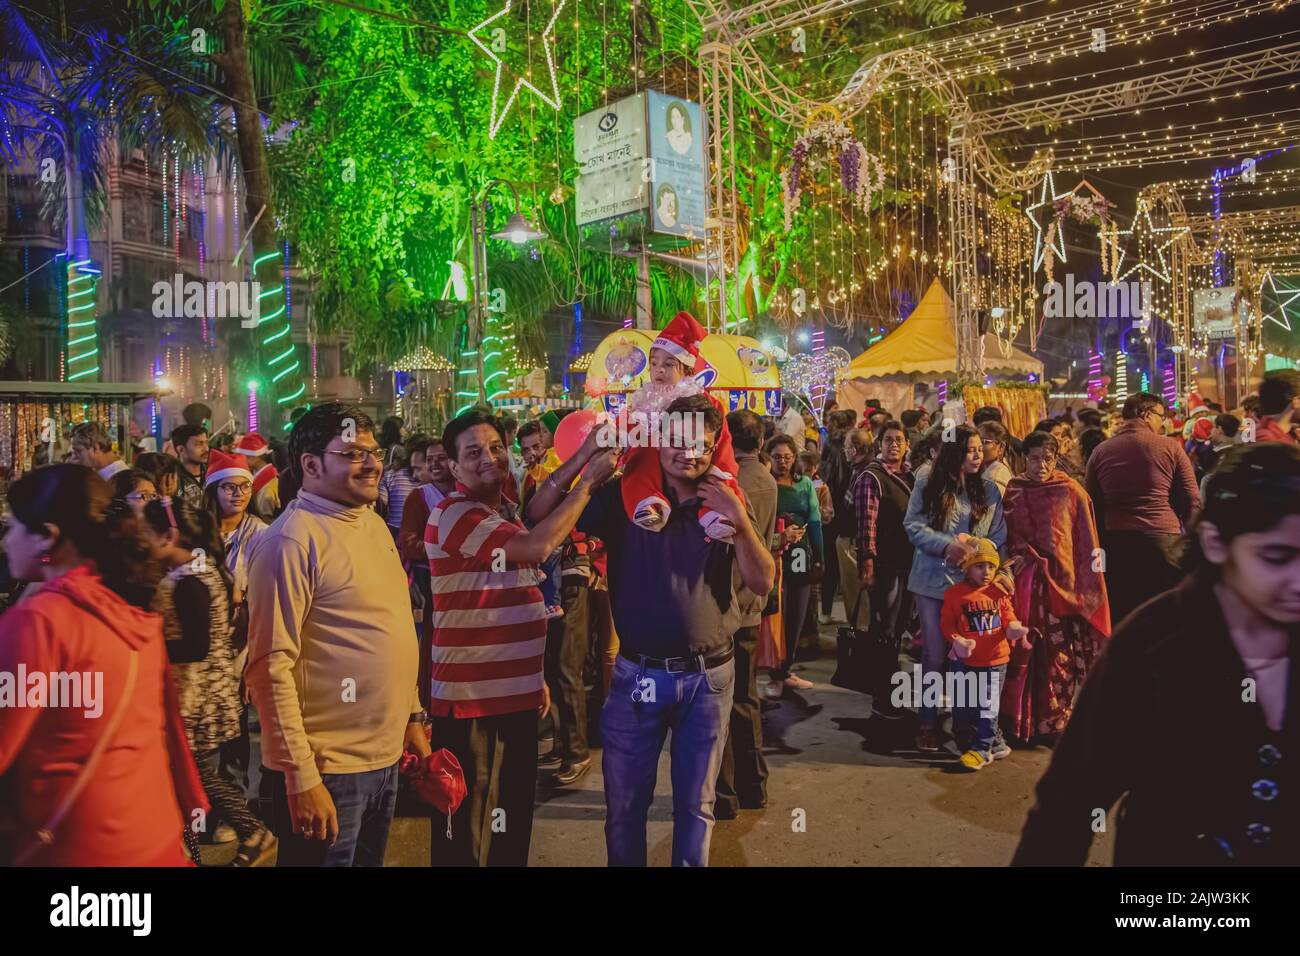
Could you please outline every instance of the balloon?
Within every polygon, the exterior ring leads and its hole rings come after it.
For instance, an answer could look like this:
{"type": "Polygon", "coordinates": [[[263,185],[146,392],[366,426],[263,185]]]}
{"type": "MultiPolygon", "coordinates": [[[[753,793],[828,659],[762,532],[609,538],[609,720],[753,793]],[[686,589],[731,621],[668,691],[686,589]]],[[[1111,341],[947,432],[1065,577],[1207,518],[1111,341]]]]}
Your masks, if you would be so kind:
{"type": "Polygon", "coordinates": [[[598,413],[590,409],[580,409],[564,417],[555,430],[553,447],[557,456],[562,462],[568,460],[576,454],[597,422],[598,413]]]}

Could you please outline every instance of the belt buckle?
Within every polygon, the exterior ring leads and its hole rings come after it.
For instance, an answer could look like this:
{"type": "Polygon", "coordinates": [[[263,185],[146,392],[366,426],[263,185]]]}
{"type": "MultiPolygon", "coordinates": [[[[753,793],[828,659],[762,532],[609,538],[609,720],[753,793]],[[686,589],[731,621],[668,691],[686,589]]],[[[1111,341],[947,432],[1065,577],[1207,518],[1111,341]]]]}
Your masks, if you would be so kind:
{"type": "Polygon", "coordinates": [[[664,667],[665,671],[671,674],[684,673],[687,669],[688,658],[672,658],[664,660],[664,667]]]}

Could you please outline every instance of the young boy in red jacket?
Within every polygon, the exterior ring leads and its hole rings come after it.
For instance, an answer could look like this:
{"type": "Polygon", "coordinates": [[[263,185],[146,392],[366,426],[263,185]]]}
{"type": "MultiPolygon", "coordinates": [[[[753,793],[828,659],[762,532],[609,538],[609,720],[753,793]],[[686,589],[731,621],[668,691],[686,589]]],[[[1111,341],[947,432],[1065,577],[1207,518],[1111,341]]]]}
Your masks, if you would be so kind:
{"type": "Polygon", "coordinates": [[[976,772],[1010,751],[1004,745],[996,746],[1000,697],[1010,656],[1010,640],[1027,640],[1028,629],[1017,620],[1011,598],[993,581],[1001,561],[996,546],[989,539],[977,538],[970,541],[968,554],[963,564],[966,579],[945,591],[941,615],[942,632],[950,643],[950,672],[956,676],[954,680],[953,735],[964,751],[959,759],[963,768],[976,772]]]}

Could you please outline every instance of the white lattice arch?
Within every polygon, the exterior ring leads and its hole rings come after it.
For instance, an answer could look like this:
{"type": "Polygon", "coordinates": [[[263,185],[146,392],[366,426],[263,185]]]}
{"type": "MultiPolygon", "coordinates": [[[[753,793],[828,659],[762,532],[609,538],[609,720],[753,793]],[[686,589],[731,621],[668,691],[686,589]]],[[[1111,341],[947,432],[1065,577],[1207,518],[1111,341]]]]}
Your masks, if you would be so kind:
{"type": "Polygon", "coordinates": [[[738,260],[738,204],[735,185],[733,76],[739,80],[762,111],[797,127],[805,125],[811,114],[830,105],[846,120],[865,110],[893,78],[903,78],[931,90],[947,112],[950,126],[949,147],[953,181],[948,193],[951,238],[952,292],[956,308],[956,337],[959,374],[972,377],[983,373],[982,337],[978,334],[974,303],[976,272],[975,169],[998,192],[1026,191],[1039,181],[1052,164],[1052,151],[1037,152],[1027,165],[1015,170],[999,160],[986,143],[976,114],[960,88],[935,57],[917,48],[904,48],[868,58],[830,102],[815,102],[795,92],[773,72],[752,42],[757,37],[815,22],[818,18],[853,5],[862,0],[762,0],[734,11],[727,0],[686,0],[705,28],[700,57],[702,103],[709,116],[710,212],[707,265],[710,293],[707,322],[725,329],[730,265],[738,260]]]}

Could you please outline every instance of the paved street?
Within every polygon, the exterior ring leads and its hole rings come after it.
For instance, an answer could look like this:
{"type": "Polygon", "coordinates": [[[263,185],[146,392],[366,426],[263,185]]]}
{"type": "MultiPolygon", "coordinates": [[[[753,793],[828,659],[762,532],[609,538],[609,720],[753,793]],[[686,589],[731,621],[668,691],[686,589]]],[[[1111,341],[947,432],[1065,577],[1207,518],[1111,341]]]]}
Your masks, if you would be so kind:
{"type": "MultiPolygon", "coordinates": [[[[1003,866],[1011,859],[1034,786],[1051,756],[1047,749],[1021,750],[976,774],[957,771],[955,752],[924,755],[910,748],[916,722],[911,718],[890,721],[870,716],[867,697],[829,685],[834,666],[834,627],[822,627],[820,659],[798,666],[798,673],[817,684],[810,691],[788,694],[775,706],[764,704],[765,750],[770,767],[769,806],[763,811],[743,811],[737,820],[718,822],[713,834],[712,866],[1003,866]],[[797,810],[805,811],[806,832],[793,831],[797,810]]],[[[592,771],[571,789],[540,791],[530,859],[532,866],[604,866],[602,777],[597,749],[592,771]]],[[[650,865],[668,865],[672,839],[668,749],[665,745],[649,827],[650,865]]],[[[394,867],[428,865],[429,820],[401,817],[394,822],[387,862],[394,867]]],[[[1095,839],[1090,862],[1106,865],[1113,854],[1108,833],[1095,839]]],[[[234,846],[205,849],[206,861],[222,862],[234,855],[234,846]]]]}

